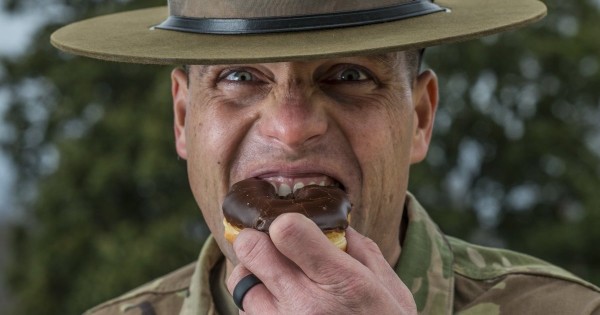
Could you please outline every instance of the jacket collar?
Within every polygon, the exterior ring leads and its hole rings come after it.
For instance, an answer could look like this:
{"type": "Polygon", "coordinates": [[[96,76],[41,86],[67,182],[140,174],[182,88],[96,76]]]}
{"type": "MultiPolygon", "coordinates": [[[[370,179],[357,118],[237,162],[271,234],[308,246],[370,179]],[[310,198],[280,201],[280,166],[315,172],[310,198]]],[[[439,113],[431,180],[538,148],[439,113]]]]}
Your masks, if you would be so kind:
{"type": "Polygon", "coordinates": [[[437,226],[428,215],[425,210],[411,194],[407,193],[405,208],[409,221],[399,260],[395,267],[395,271],[411,291],[415,299],[419,314],[452,314],[454,291],[453,254],[450,245],[437,226]]]}

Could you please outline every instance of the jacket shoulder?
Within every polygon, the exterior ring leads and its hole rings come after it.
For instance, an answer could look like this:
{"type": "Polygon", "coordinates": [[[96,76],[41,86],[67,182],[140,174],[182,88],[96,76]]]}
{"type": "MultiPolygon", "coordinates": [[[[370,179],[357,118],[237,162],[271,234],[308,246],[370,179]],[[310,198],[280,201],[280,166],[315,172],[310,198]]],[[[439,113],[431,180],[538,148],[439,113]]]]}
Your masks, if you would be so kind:
{"type": "Polygon", "coordinates": [[[600,289],[596,286],[579,278],[563,269],[531,256],[508,250],[484,247],[475,245],[453,238],[448,238],[454,254],[455,290],[455,313],[464,315],[529,314],[600,314],[600,289]]]}
{"type": "Polygon", "coordinates": [[[549,277],[571,282],[581,285],[595,291],[600,292],[600,288],[582,279],[563,269],[535,257],[505,249],[493,248],[471,244],[453,237],[448,237],[454,256],[454,271],[466,277],[477,280],[486,280],[493,279],[512,274],[525,274],[549,277]]]}
{"type": "Polygon", "coordinates": [[[85,315],[125,314],[129,315],[164,314],[177,314],[181,308],[183,301],[189,292],[190,281],[196,264],[192,263],[135,289],[123,295],[99,305],[87,311],[85,315]]]}

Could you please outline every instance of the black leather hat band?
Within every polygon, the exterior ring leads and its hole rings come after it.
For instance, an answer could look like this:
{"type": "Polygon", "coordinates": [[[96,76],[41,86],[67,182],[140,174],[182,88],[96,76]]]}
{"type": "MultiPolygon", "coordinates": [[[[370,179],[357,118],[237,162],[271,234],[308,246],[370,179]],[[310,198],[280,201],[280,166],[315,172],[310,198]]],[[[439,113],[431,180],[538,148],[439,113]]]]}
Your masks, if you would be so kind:
{"type": "Polygon", "coordinates": [[[385,22],[410,18],[447,10],[427,0],[416,0],[408,3],[382,8],[345,12],[338,12],[327,14],[321,14],[297,16],[273,17],[244,19],[240,18],[198,18],[170,16],[163,22],[155,27],[159,29],[206,34],[256,34],[314,30],[363,25],[385,22]]]}

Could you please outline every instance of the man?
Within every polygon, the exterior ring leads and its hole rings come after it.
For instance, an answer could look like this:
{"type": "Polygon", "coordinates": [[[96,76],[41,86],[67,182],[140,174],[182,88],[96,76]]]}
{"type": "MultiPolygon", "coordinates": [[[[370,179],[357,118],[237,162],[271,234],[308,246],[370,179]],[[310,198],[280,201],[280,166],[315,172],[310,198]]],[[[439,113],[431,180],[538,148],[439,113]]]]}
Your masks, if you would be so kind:
{"type": "Polygon", "coordinates": [[[207,1],[169,1],[170,16],[164,21],[164,8],[135,11],[93,19],[67,26],[53,35],[52,42],[63,50],[90,57],[129,62],[192,65],[172,71],[172,86],[176,147],[178,155],[187,161],[190,185],[195,198],[212,233],[197,262],[91,310],[89,314],[229,314],[241,311],[251,314],[591,314],[600,312],[600,289],[562,270],[526,255],[472,245],[442,234],[407,190],[409,167],[426,156],[438,101],[438,80],[431,70],[419,72],[420,49],[435,44],[467,39],[516,27],[543,17],[546,8],[536,0],[460,1],[326,1],[207,1]],[[234,183],[249,178],[262,178],[280,189],[320,182],[341,186],[353,204],[351,226],[346,233],[348,244],[346,253],[334,247],[312,221],[300,214],[283,214],[274,221],[267,234],[244,228],[233,245],[225,241],[221,208],[226,194],[234,183]]]}

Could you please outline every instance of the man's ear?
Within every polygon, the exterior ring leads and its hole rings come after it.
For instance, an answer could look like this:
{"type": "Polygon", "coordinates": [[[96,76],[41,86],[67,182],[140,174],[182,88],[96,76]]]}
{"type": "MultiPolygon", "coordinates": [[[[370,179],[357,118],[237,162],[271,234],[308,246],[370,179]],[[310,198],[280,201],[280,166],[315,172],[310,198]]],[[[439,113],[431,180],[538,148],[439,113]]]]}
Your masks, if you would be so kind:
{"type": "Polygon", "coordinates": [[[185,130],[186,116],[187,106],[189,98],[188,81],[188,75],[180,68],[176,68],[171,72],[173,106],[174,114],[174,127],[176,151],[181,159],[187,159],[187,152],[185,130]]]}
{"type": "Polygon", "coordinates": [[[411,163],[417,163],[423,160],[426,156],[431,139],[435,115],[438,103],[438,83],[437,78],[434,72],[430,70],[426,70],[417,77],[415,87],[413,91],[414,117],[414,131],[411,155],[411,163]]]}

